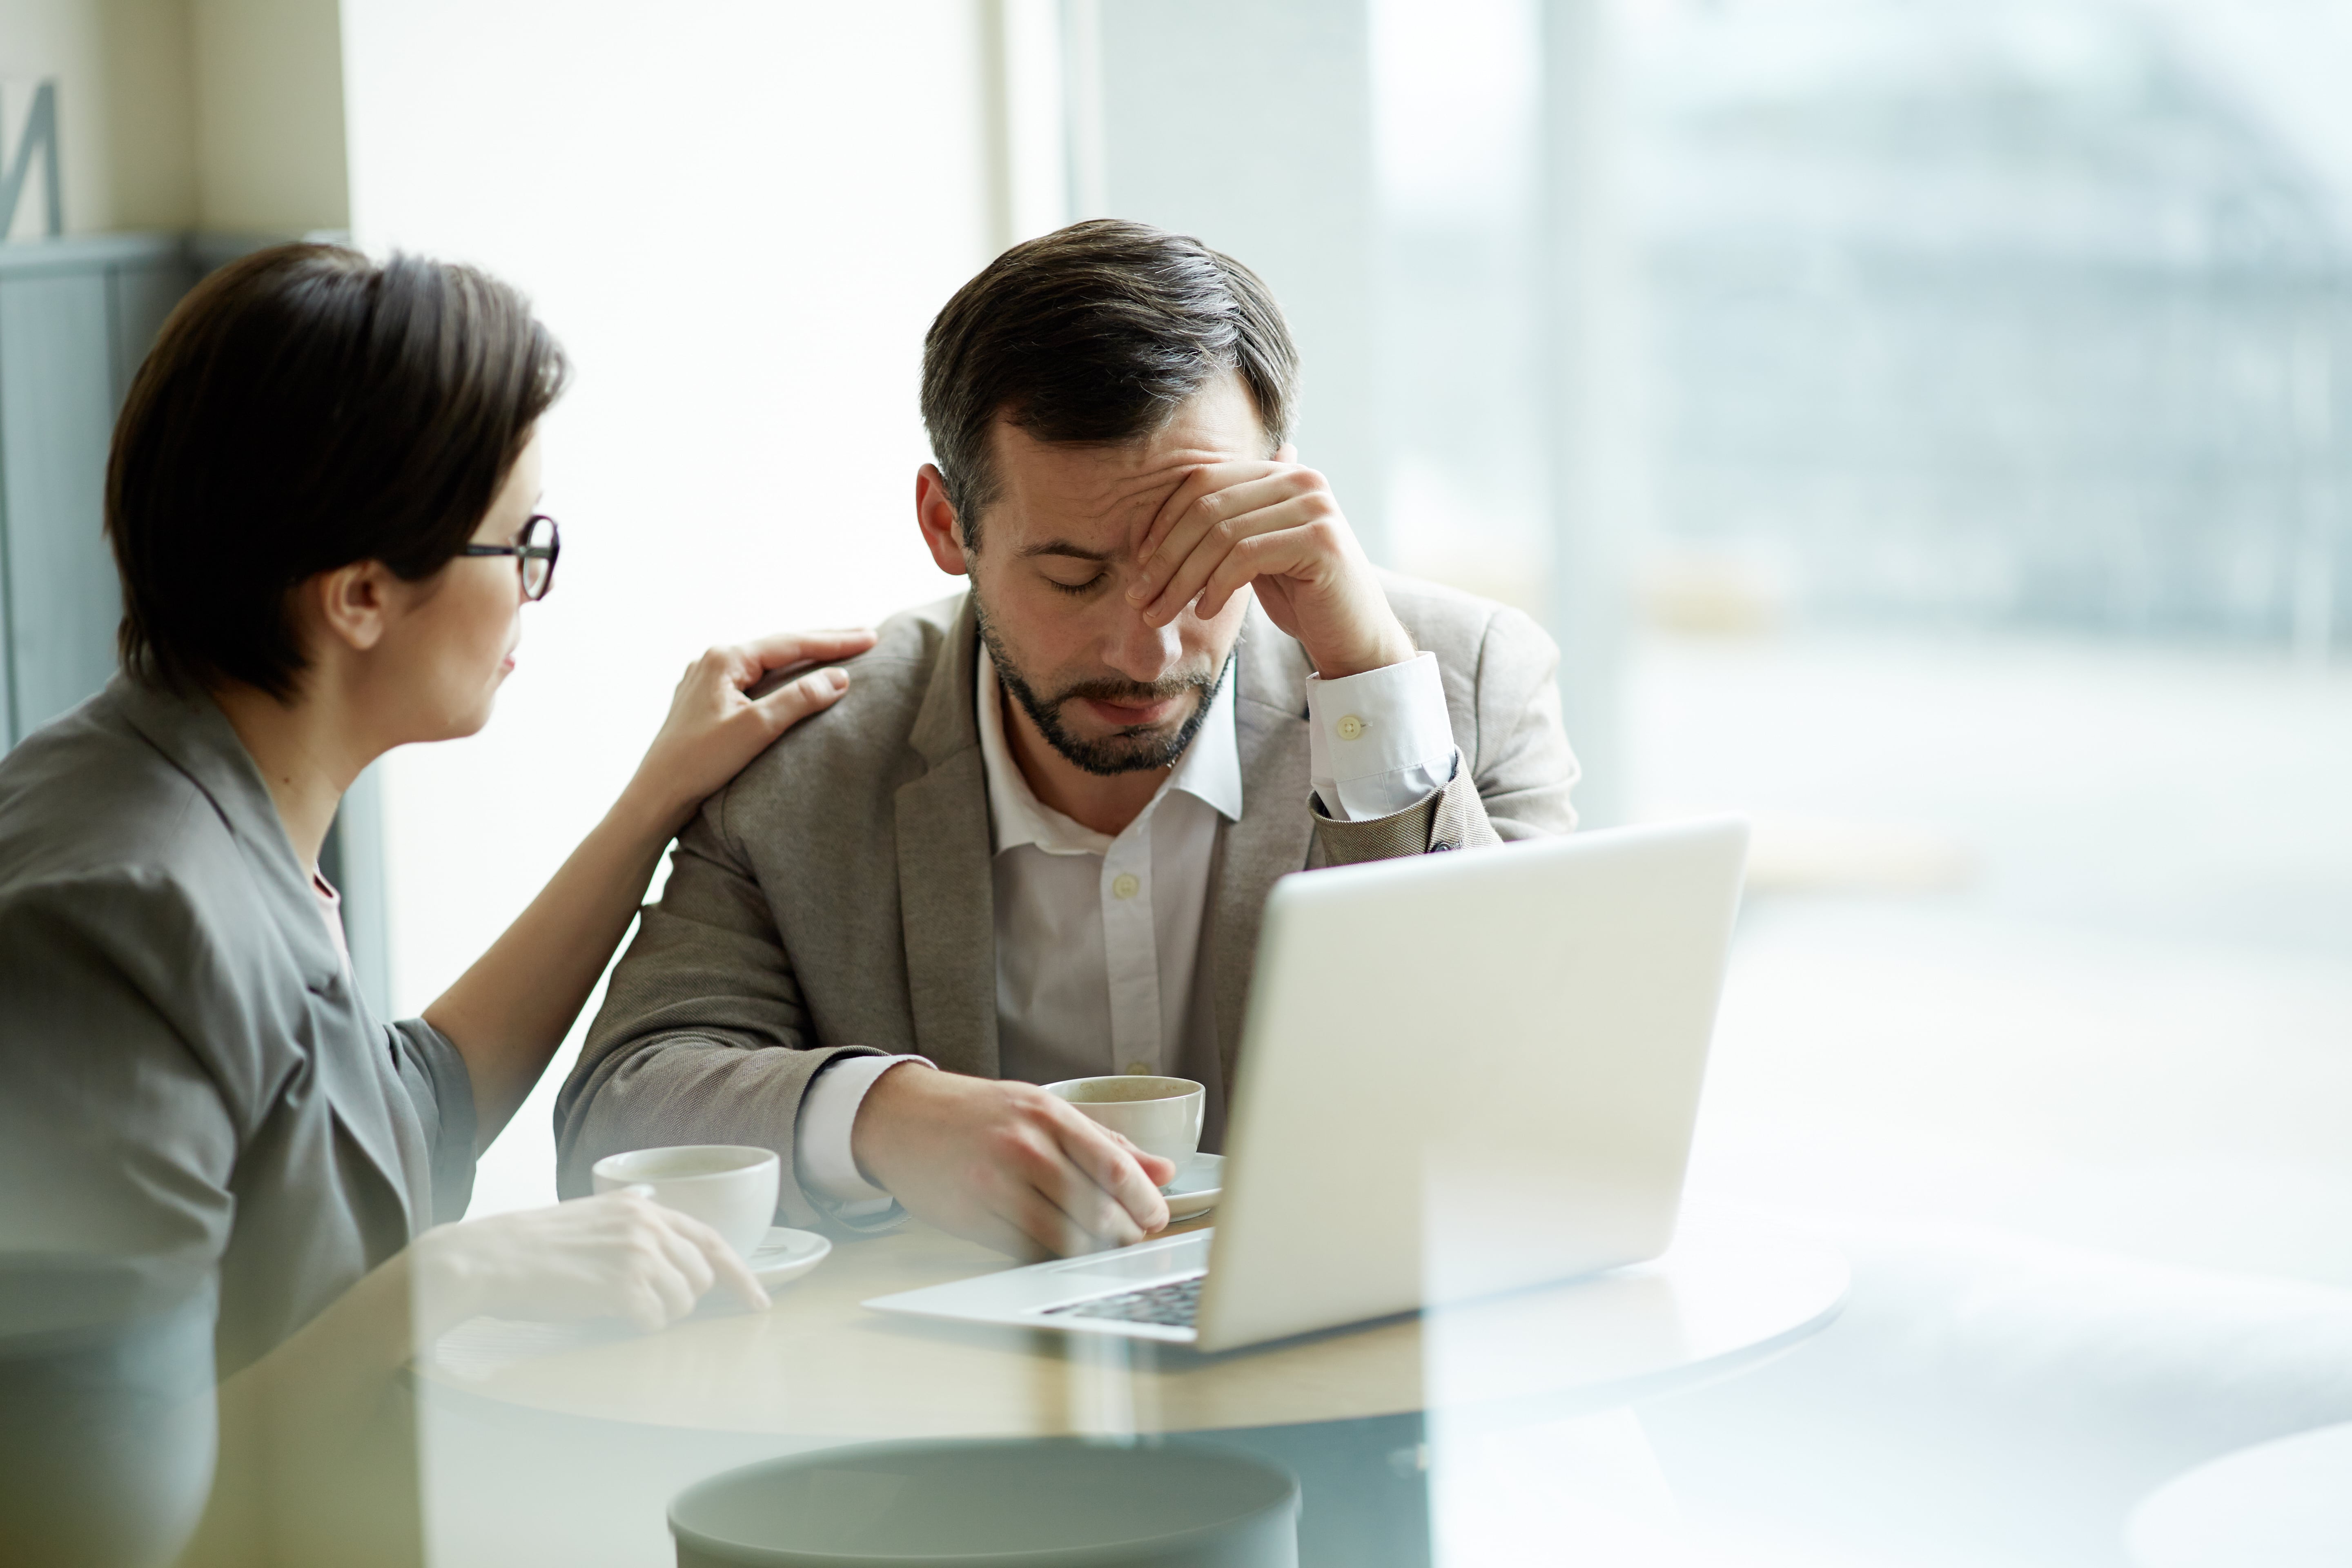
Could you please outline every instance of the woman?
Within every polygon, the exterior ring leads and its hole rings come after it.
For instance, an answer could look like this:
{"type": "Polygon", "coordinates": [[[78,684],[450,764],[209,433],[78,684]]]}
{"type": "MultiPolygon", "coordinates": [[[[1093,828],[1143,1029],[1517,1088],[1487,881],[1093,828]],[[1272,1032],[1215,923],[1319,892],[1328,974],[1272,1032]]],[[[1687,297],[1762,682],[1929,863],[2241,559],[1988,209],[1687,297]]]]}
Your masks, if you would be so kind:
{"type": "Polygon", "coordinates": [[[399,1497],[404,1426],[383,1416],[394,1371],[449,1323],[478,1313],[542,1320],[615,1315],[651,1330],[684,1313],[717,1284],[753,1308],[766,1300],[739,1259],[707,1226],[625,1194],[457,1225],[474,1163],[539,1079],[628,925],[663,848],[699,803],[782,731],[840,697],[847,673],[823,668],[756,700],[745,692],[772,669],[862,652],[868,633],[784,637],[706,654],[680,682],[667,720],[618,802],[499,942],[416,1020],[378,1024],[359,1000],[318,855],[344,789],[394,746],[476,732],[514,663],[522,605],[552,584],[557,531],[536,510],[541,462],[536,426],[565,377],[562,352],[513,290],[475,271],[408,258],[380,266],[343,248],[293,245],[253,255],[208,279],[177,310],[127,395],[110,462],[106,518],[122,585],[121,672],[102,693],[0,760],[0,1333],[16,1348],[0,1394],[21,1453],[0,1453],[0,1543],[82,1561],[166,1555],[200,1500],[210,1418],[177,1384],[219,1382],[219,1476],[203,1532],[217,1555],[351,1559],[364,1533],[373,1552],[406,1555],[399,1497]],[[319,1517],[288,1523],[286,1495],[319,1517]]]}

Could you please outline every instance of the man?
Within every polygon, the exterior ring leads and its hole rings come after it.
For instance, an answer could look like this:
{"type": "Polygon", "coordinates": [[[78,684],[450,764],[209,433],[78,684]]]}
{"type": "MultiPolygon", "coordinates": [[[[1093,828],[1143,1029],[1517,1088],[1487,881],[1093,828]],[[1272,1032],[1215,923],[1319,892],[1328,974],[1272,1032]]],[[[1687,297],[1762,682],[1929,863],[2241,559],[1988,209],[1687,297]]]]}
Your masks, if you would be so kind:
{"type": "Polygon", "coordinates": [[[1297,356],[1277,307],[1255,274],[1192,240],[1137,224],[1096,220],[1013,247],[957,293],[927,334],[921,402],[937,459],[918,475],[916,521],[937,564],[971,584],[958,598],[892,618],[833,710],[795,729],[709,801],[678,841],[663,900],[646,910],[557,1110],[564,1185],[577,1192],[603,1153],[658,1143],[728,1142],[776,1149],[788,1174],[781,1209],[793,1223],[866,1223],[898,1207],[1014,1254],[1129,1244],[1164,1226],[1168,1163],[1141,1155],[1034,1084],[1118,1072],[1175,1074],[1209,1086],[1208,1149],[1218,1147],[1264,900],[1285,872],[1569,831],[1575,766],[1559,720],[1553,646],[1524,615],[1371,569],[1322,476],[1294,461],[1297,356]]]}

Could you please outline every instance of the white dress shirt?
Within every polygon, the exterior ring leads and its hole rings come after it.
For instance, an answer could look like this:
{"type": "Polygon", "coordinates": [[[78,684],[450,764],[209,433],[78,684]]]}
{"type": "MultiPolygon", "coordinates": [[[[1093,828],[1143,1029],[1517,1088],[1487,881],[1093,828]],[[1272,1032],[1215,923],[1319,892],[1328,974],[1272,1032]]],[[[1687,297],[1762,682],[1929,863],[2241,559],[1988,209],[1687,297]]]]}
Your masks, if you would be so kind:
{"type": "MultiPolygon", "coordinates": [[[[1001,1077],[1036,1082],[1108,1074],[1173,1072],[1189,1033],[1210,1023],[1191,1016],[1199,946],[1220,826],[1242,816],[1243,793],[1231,671],[1185,754],[1139,815],[1115,837],[1097,833],[1038,801],[1013,758],[1005,735],[1001,686],[991,658],[977,660],[976,712],[993,832],[994,922],[1001,1077]]],[[[1425,652],[1400,664],[1327,682],[1309,676],[1310,777],[1326,815],[1342,820],[1366,820],[1409,809],[1449,784],[1458,763],[1436,658],[1425,652]]],[[[890,1208],[887,1194],[863,1179],[851,1151],[851,1131],[865,1093],[882,1074],[919,1056],[840,1058],[817,1076],[803,1099],[796,1125],[795,1164],[803,1190],[853,1219],[890,1208]]]]}

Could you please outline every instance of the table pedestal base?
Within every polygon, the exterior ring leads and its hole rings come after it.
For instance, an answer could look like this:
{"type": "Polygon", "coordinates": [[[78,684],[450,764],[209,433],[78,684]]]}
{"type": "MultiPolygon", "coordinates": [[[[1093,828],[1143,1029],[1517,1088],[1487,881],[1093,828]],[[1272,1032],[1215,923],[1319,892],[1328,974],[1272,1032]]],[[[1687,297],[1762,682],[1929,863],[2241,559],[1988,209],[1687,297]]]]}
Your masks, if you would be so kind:
{"type": "Polygon", "coordinates": [[[1170,1446],[1196,1443],[1244,1451],[1273,1460],[1291,1471],[1300,1482],[1299,1568],[1431,1568],[1431,1513],[1424,1421],[1419,1412],[1361,1420],[1204,1432],[1164,1438],[1170,1446]]]}

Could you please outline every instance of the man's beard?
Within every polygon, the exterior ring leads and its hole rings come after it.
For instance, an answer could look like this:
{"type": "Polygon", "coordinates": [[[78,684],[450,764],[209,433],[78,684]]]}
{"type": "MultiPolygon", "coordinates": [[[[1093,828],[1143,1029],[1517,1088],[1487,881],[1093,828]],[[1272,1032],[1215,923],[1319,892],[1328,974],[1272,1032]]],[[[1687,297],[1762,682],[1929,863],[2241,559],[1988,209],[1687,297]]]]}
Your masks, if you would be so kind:
{"type": "Polygon", "coordinates": [[[1049,700],[1041,697],[1019,672],[984,612],[977,613],[981,636],[1000,680],[1056,753],[1088,773],[1107,776],[1172,767],[1182,756],[1204,723],[1233,661],[1230,653],[1213,676],[1181,677],[1151,683],[1110,679],[1084,681],[1066,688],[1049,700]],[[1188,691],[1199,693],[1195,709],[1171,734],[1139,727],[1092,741],[1073,734],[1059,718],[1063,705],[1080,699],[1136,704],[1164,700],[1188,691]]]}

